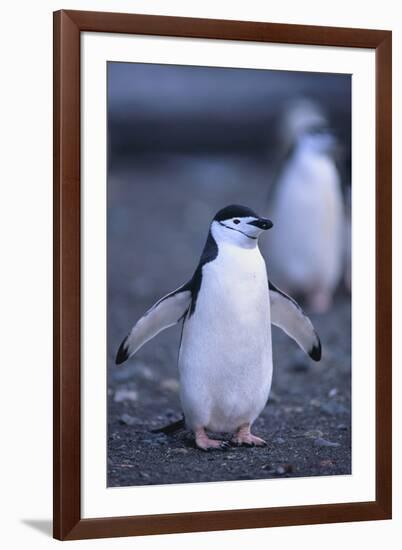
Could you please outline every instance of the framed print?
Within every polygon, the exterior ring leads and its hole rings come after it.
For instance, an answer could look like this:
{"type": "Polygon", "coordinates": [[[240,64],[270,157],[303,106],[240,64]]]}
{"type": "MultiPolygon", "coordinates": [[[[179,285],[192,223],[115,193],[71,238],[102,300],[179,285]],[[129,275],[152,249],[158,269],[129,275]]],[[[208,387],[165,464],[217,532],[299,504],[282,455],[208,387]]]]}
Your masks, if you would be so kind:
{"type": "Polygon", "coordinates": [[[385,31],[62,10],[54,13],[54,536],[60,540],[384,519],[391,518],[391,32],[385,31]]]}

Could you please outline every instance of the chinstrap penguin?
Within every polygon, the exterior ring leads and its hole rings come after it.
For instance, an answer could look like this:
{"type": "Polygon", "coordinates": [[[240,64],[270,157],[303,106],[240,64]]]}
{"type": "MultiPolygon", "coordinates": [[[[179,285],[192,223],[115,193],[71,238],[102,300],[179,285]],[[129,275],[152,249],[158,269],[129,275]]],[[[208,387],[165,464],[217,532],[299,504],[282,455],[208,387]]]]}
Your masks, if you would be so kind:
{"type": "Polygon", "coordinates": [[[286,102],[280,113],[280,122],[278,125],[277,137],[280,148],[285,151],[289,151],[294,145],[302,134],[312,131],[328,128],[329,122],[328,118],[323,109],[317,102],[307,97],[300,98],[286,102]]]}
{"type": "Polygon", "coordinates": [[[275,230],[267,240],[265,249],[270,261],[270,273],[279,280],[287,292],[302,297],[311,311],[322,313],[328,310],[342,273],[344,240],[344,211],[340,178],[333,153],[336,148],[336,138],[327,128],[312,129],[300,135],[281,172],[276,183],[271,212],[275,220],[275,230]]]}
{"type": "Polygon", "coordinates": [[[321,343],[311,323],[296,302],[268,281],[266,266],[258,246],[258,237],[273,226],[272,222],[243,206],[232,205],[220,210],[212,221],[201,258],[192,278],[185,284],[159,300],[135,325],[121,344],[115,361],[118,365],[132,356],[148,341],[165,328],[182,322],[182,332],[178,362],[180,382],[180,395],[186,426],[194,433],[197,447],[204,450],[228,447],[228,442],[209,438],[206,431],[233,433],[232,444],[265,446],[265,441],[251,433],[251,427],[266,405],[271,388],[272,364],[271,323],[279,327],[298,343],[300,347],[316,361],[321,359],[321,343]]]}

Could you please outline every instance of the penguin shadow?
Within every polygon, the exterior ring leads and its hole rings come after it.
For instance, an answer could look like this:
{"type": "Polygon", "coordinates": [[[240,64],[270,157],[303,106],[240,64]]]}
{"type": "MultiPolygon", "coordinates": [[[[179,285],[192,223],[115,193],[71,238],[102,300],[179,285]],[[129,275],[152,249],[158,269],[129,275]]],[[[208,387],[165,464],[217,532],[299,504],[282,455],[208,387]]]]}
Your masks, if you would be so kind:
{"type": "Polygon", "coordinates": [[[151,437],[160,439],[169,444],[169,448],[180,452],[180,449],[188,451],[193,450],[198,450],[195,444],[195,440],[190,431],[185,428],[183,418],[179,419],[179,420],[155,429],[149,429],[149,433],[151,437]]]}

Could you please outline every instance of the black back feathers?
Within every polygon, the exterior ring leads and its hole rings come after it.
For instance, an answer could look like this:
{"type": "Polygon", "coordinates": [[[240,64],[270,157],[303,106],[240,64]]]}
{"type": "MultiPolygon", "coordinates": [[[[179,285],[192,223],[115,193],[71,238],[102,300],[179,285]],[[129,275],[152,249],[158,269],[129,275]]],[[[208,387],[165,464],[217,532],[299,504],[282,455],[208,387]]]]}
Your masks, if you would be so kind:
{"type": "Polygon", "coordinates": [[[201,287],[202,277],[202,269],[204,265],[212,261],[217,257],[218,253],[218,248],[217,244],[210,231],[209,231],[207,239],[198,265],[191,280],[188,282],[188,287],[191,291],[192,295],[191,306],[190,305],[189,317],[193,314],[195,310],[197,299],[201,287]]]}

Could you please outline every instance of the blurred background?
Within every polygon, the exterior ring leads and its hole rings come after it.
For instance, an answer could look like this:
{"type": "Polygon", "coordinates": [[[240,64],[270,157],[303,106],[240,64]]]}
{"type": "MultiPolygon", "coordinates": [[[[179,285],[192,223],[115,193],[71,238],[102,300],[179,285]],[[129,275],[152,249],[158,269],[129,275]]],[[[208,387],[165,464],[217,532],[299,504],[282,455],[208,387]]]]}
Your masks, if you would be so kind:
{"type": "MultiPolygon", "coordinates": [[[[108,62],[108,74],[108,485],[115,486],[295,476],[349,474],[351,466],[350,433],[350,344],[350,192],[351,148],[351,75],[124,63],[108,62]],[[297,296],[309,312],[323,343],[323,360],[313,365],[285,335],[274,329],[274,375],[272,396],[254,431],[269,441],[269,449],[236,449],[230,458],[195,451],[186,432],[170,437],[150,431],[180,416],[177,363],[180,328],[169,329],[144,346],[135,357],[118,369],[114,364],[117,347],[132,325],[157,299],[190,279],[196,266],[214,213],[230,203],[244,204],[275,220],[275,208],[280,208],[280,190],[286,188],[289,173],[299,173],[300,167],[319,180],[332,173],[330,185],[343,207],[334,226],[342,226],[341,244],[329,259],[335,266],[329,301],[315,309],[302,285],[297,288],[297,296]],[[325,152],[325,166],[317,165],[315,144],[330,133],[336,146],[325,152]]],[[[260,245],[271,274],[270,247],[268,240],[260,245]]],[[[278,229],[277,248],[285,238],[278,229]]],[[[272,280],[278,287],[285,287],[279,279],[272,280]]],[[[293,206],[303,209],[302,203],[293,206]]]]}

